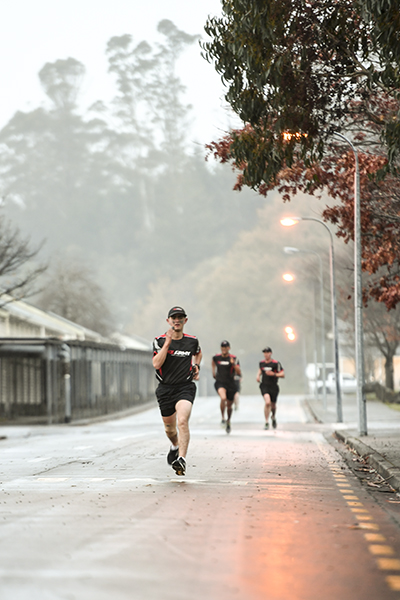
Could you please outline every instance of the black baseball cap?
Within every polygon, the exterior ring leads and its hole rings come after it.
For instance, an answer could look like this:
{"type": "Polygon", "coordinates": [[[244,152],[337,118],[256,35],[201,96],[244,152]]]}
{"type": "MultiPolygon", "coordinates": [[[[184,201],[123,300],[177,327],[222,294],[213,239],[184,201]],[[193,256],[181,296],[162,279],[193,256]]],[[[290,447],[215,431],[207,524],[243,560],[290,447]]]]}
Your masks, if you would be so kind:
{"type": "Polygon", "coordinates": [[[268,346],[266,347],[262,350],[263,354],[265,352],[272,352],[272,349],[268,346]]]}
{"type": "Polygon", "coordinates": [[[180,314],[184,316],[185,317],[187,316],[185,311],[182,307],[178,306],[175,306],[170,309],[168,313],[168,318],[180,314]]]}
{"type": "Polygon", "coordinates": [[[230,344],[227,340],[223,340],[220,345],[222,346],[220,347],[225,347],[229,346],[230,348],[230,344]]]}

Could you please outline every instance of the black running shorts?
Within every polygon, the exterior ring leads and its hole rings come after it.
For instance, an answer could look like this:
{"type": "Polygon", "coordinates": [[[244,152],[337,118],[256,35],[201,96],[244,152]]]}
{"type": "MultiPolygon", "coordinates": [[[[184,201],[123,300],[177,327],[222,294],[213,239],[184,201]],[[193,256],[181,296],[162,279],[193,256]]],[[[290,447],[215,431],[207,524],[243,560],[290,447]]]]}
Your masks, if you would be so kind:
{"type": "Polygon", "coordinates": [[[216,381],[214,385],[217,392],[218,394],[218,389],[223,387],[226,391],[227,400],[229,401],[233,401],[234,400],[234,396],[237,392],[237,388],[236,383],[232,383],[231,385],[224,383],[223,383],[216,381]]]}
{"type": "Polygon", "coordinates": [[[195,384],[192,382],[191,382],[180,385],[173,385],[159,384],[156,390],[156,395],[162,416],[165,417],[172,416],[176,411],[176,403],[180,400],[188,400],[193,404],[196,394],[197,389],[195,384]]]}
{"type": "Polygon", "coordinates": [[[273,386],[275,387],[267,386],[260,384],[260,390],[263,397],[265,394],[269,394],[270,398],[271,398],[271,402],[276,403],[278,398],[279,390],[279,386],[273,386]]]}

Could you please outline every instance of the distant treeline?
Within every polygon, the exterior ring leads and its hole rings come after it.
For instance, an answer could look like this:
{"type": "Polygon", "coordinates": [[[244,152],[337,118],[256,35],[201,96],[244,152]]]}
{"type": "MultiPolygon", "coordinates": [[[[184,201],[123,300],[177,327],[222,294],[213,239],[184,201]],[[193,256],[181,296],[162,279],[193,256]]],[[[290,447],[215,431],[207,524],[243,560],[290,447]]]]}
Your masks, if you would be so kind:
{"type": "Polygon", "coordinates": [[[166,20],[159,22],[160,43],[151,45],[145,41],[137,43],[128,35],[110,38],[106,48],[110,76],[115,82],[115,95],[111,103],[97,102],[86,110],[79,108],[78,100],[85,73],[85,66],[73,58],[62,59],[44,65],[38,75],[47,99],[46,104],[29,112],[18,111],[0,132],[1,194],[9,217],[36,242],[45,239],[43,254],[71,254],[76,259],[83,258],[96,269],[121,322],[129,321],[134,310],[147,295],[149,285],[161,276],[188,272],[203,261],[222,254],[228,249],[242,229],[256,224],[256,207],[262,202],[249,192],[240,195],[232,192],[233,178],[230,168],[209,168],[205,161],[205,150],[200,144],[196,154],[190,144],[190,123],[195,117],[185,101],[185,85],[176,75],[176,64],[182,52],[198,38],[177,29],[172,22],[166,20]]]}

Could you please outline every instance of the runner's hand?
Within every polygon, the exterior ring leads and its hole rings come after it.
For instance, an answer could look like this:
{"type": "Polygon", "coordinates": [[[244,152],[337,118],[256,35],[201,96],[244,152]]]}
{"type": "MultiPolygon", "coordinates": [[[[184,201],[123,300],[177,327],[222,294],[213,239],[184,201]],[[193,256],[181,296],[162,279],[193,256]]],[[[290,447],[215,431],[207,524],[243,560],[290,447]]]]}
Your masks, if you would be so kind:
{"type": "Polygon", "coordinates": [[[174,329],[172,326],[170,329],[168,329],[165,335],[166,335],[166,341],[171,342],[173,337],[174,329]]]}
{"type": "Polygon", "coordinates": [[[192,365],[192,371],[193,373],[192,380],[199,380],[199,370],[197,366],[196,365],[192,365]]]}

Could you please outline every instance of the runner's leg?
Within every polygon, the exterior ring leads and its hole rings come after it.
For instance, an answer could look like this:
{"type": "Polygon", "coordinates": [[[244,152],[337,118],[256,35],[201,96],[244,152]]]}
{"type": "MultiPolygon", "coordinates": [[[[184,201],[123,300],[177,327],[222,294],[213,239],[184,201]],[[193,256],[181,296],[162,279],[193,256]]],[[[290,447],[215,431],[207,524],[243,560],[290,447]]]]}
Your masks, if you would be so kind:
{"type": "Polygon", "coordinates": [[[265,402],[264,411],[265,419],[265,423],[268,423],[269,418],[272,406],[271,399],[270,395],[267,393],[263,395],[265,402]]]}
{"type": "Polygon", "coordinates": [[[178,446],[178,434],[176,424],[176,412],[172,415],[167,417],[162,417],[164,425],[165,432],[168,438],[173,446],[178,446]]]}
{"type": "Polygon", "coordinates": [[[226,401],[227,409],[227,421],[230,422],[232,413],[233,401],[234,400],[228,400],[226,401]]]}
{"type": "Polygon", "coordinates": [[[176,404],[176,411],[177,421],[179,433],[179,456],[185,458],[186,456],[190,438],[189,424],[189,420],[192,408],[192,404],[189,400],[181,399],[176,404]]]}
{"type": "Polygon", "coordinates": [[[217,391],[218,395],[219,395],[221,400],[220,403],[220,407],[222,419],[224,422],[225,418],[225,410],[227,403],[227,392],[225,388],[221,387],[219,387],[217,391]]]}

